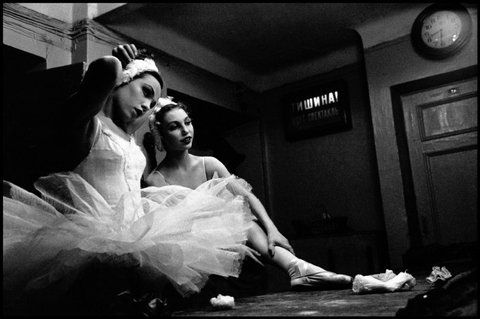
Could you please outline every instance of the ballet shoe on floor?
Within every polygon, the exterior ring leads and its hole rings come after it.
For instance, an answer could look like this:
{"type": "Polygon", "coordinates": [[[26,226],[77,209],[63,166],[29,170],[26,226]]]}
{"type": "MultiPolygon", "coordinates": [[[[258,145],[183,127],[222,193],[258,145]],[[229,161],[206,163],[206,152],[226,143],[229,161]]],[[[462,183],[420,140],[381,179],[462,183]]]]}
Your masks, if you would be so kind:
{"type": "Polygon", "coordinates": [[[392,270],[386,269],[385,273],[381,273],[370,275],[370,276],[375,278],[381,281],[385,282],[395,277],[396,277],[396,275],[392,270]]]}
{"type": "Polygon", "coordinates": [[[352,291],[357,294],[365,293],[390,292],[394,292],[404,290],[409,290],[413,288],[416,284],[416,279],[411,275],[405,272],[401,272],[394,277],[384,281],[380,280],[375,277],[371,275],[366,276],[360,275],[355,275],[352,285],[352,291]]]}
{"type": "Polygon", "coordinates": [[[412,275],[405,272],[400,272],[398,275],[391,279],[386,282],[387,286],[388,285],[389,289],[394,289],[391,291],[409,290],[413,288],[416,284],[416,280],[412,275]]]}
{"type": "Polygon", "coordinates": [[[330,289],[343,289],[351,286],[352,281],[352,277],[324,270],[311,264],[302,260],[293,261],[289,269],[289,274],[291,279],[290,283],[293,290],[316,290],[321,289],[325,290],[330,289]],[[321,271],[317,270],[321,269],[321,271]]]}

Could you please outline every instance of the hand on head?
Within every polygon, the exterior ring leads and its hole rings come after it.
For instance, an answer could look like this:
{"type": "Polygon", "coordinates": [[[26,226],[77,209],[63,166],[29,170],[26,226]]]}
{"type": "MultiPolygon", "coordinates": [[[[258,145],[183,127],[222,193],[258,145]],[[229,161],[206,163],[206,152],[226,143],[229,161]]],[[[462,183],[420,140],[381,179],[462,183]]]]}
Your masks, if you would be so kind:
{"type": "Polygon", "coordinates": [[[123,85],[131,81],[140,75],[147,72],[153,75],[159,82],[161,86],[161,94],[162,96],[166,94],[165,82],[154,60],[153,54],[144,49],[137,49],[134,44],[123,44],[115,47],[112,51],[112,55],[118,59],[121,63],[123,71],[121,76],[118,80],[116,87],[123,85]]]}
{"type": "Polygon", "coordinates": [[[135,45],[133,44],[122,44],[124,45],[119,45],[115,47],[112,51],[112,55],[119,59],[122,63],[122,67],[125,68],[127,64],[137,57],[138,53],[139,53],[135,45]]]}

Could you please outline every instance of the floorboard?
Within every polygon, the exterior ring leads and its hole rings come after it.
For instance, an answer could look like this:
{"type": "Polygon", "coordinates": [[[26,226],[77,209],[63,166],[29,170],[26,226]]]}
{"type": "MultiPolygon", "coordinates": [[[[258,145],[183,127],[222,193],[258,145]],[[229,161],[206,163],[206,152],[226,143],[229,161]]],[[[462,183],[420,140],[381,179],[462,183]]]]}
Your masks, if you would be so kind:
{"type": "Polygon", "coordinates": [[[412,290],[392,293],[363,294],[359,295],[353,293],[351,289],[343,290],[314,291],[300,292],[289,291],[241,298],[236,299],[234,309],[226,310],[215,310],[209,305],[199,309],[191,309],[174,312],[171,316],[269,316],[384,316],[394,316],[398,309],[405,307],[409,299],[419,294],[428,290],[429,285],[425,280],[425,276],[417,277],[417,284],[412,290]]]}

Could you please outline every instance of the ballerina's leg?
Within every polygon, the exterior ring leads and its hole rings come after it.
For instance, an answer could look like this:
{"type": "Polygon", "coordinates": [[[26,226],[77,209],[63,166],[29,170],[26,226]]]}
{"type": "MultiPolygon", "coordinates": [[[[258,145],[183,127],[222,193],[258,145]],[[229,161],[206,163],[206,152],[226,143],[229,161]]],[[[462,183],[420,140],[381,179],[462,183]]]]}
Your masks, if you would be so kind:
{"type": "Polygon", "coordinates": [[[284,270],[290,277],[292,287],[298,287],[302,286],[311,287],[322,286],[326,284],[350,285],[352,281],[352,277],[328,271],[323,268],[307,262],[297,257],[287,250],[279,246],[275,246],[275,253],[273,257],[268,254],[268,237],[260,226],[255,223],[249,230],[248,240],[255,250],[257,250],[266,260],[284,270]]]}

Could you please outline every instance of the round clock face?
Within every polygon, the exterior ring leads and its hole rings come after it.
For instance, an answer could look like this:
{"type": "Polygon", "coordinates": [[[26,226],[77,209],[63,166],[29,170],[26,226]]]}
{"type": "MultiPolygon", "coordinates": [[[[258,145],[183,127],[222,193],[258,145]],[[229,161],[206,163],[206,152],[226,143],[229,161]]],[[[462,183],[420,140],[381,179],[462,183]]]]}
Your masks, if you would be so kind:
{"type": "Polygon", "coordinates": [[[423,22],[421,35],[422,39],[427,46],[434,48],[444,48],[453,44],[459,37],[462,27],[461,18],[454,12],[443,10],[444,11],[439,11],[425,18],[423,22]]]}
{"type": "Polygon", "coordinates": [[[454,55],[458,52],[465,46],[472,34],[472,21],[467,9],[459,4],[438,3],[429,6],[422,11],[416,18],[412,27],[411,35],[412,43],[416,51],[427,58],[440,59],[454,55]]]}

